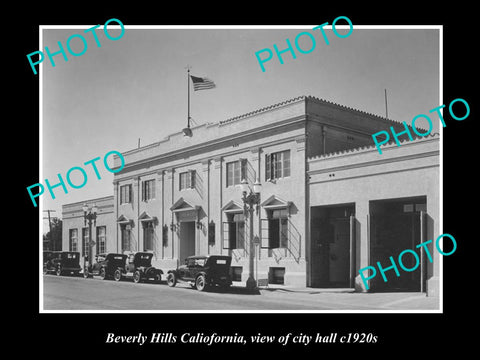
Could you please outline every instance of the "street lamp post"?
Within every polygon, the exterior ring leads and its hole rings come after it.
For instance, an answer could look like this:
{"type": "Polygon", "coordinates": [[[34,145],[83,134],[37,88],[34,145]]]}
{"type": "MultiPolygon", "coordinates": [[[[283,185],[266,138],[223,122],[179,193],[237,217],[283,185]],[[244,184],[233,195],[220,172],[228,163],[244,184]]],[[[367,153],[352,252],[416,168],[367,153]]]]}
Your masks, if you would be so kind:
{"type": "Polygon", "coordinates": [[[258,213],[260,199],[261,185],[258,179],[253,186],[253,190],[250,188],[247,180],[243,179],[241,183],[242,189],[242,198],[244,205],[244,215],[246,218],[249,214],[250,229],[249,240],[249,276],[246,282],[246,288],[252,290],[257,288],[257,284],[256,280],[254,276],[254,264],[255,254],[254,249],[253,216],[253,212],[255,208],[257,215],[258,213]]]}
{"type": "Polygon", "coordinates": [[[97,207],[95,203],[93,205],[90,209],[86,203],[85,203],[82,208],[84,213],[84,226],[86,226],[88,221],[89,230],[88,253],[88,269],[87,266],[86,261],[86,257],[84,257],[84,272],[87,271],[91,270],[92,258],[93,257],[92,250],[93,245],[92,244],[92,221],[95,227],[96,225],[97,211],[97,207]]]}

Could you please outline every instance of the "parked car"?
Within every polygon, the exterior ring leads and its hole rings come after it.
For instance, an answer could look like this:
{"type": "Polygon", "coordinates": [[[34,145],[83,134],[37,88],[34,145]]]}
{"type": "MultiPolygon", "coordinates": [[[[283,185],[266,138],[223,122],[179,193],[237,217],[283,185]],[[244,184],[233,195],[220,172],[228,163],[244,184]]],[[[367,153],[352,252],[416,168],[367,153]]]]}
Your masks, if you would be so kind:
{"type": "Polygon", "coordinates": [[[168,271],[167,276],[167,283],[170,287],[174,287],[179,281],[188,283],[193,287],[201,291],[205,291],[208,287],[218,285],[222,287],[229,287],[232,283],[230,274],[231,256],[210,255],[208,256],[190,256],[185,259],[185,264],[177,267],[177,269],[168,271]]]}
{"type": "Polygon", "coordinates": [[[43,274],[54,273],[58,276],[63,275],[68,273],[74,275],[78,275],[82,269],[80,265],[80,252],[58,251],[53,252],[44,252],[43,274]]]}
{"type": "Polygon", "coordinates": [[[113,278],[116,270],[119,269],[124,269],[127,255],[116,253],[100,253],[95,256],[95,261],[92,266],[88,265],[84,271],[84,277],[87,278],[91,276],[100,276],[100,278],[104,280],[113,278]]]}
{"type": "Polygon", "coordinates": [[[152,266],[151,262],[153,255],[152,253],[144,252],[139,252],[132,254],[130,254],[124,268],[118,268],[114,274],[114,280],[119,281],[124,277],[133,277],[134,282],[138,283],[145,280],[152,280],[156,282],[161,282],[163,271],[152,266]]]}
{"type": "Polygon", "coordinates": [[[43,251],[43,271],[45,274],[46,268],[46,267],[50,265],[50,261],[52,260],[54,253],[53,251],[50,251],[46,250],[48,251],[43,251]]]}

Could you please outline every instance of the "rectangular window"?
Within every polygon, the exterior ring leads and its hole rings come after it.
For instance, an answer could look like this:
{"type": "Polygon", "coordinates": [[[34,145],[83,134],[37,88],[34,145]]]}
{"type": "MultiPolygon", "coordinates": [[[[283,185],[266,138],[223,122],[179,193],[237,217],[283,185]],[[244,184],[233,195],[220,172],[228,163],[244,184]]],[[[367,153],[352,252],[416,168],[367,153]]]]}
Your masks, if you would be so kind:
{"type": "Polygon", "coordinates": [[[97,228],[97,254],[100,253],[105,253],[106,251],[106,226],[100,226],[98,227],[97,228]]]}
{"type": "Polygon", "coordinates": [[[245,222],[243,214],[234,214],[231,218],[229,222],[229,238],[230,242],[229,247],[232,249],[245,249],[245,222]]]}
{"type": "Polygon", "coordinates": [[[76,229],[70,229],[69,232],[69,251],[78,251],[78,230],[76,229]]]}
{"type": "Polygon", "coordinates": [[[121,226],[121,232],[122,248],[122,252],[125,251],[130,251],[130,229],[128,225],[123,225],[125,226],[121,226]]]}
{"type": "Polygon", "coordinates": [[[287,177],[289,177],[291,172],[290,169],[290,149],[285,151],[268,154],[266,154],[265,161],[265,175],[266,181],[271,180],[287,177]]]}
{"type": "Polygon", "coordinates": [[[289,248],[289,221],[287,215],[288,211],[285,209],[280,210],[274,210],[270,212],[268,219],[262,219],[262,226],[261,230],[262,236],[262,247],[271,248],[289,248]]]}
{"type": "Polygon", "coordinates": [[[210,246],[215,245],[215,224],[212,219],[208,225],[208,243],[210,246]]]}
{"type": "Polygon", "coordinates": [[[89,254],[89,228],[82,228],[82,241],[83,239],[82,245],[83,243],[82,250],[82,256],[88,256],[89,254]]]}
{"type": "Polygon", "coordinates": [[[142,182],[142,201],[146,201],[151,200],[155,198],[155,181],[156,180],[152,179],[151,180],[147,180],[142,182]]]}
{"type": "Polygon", "coordinates": [[[144,236],[144,251],[153,251],[154,229],[153,222],[151,221],[147,221],[149,222],[144,222],[144,228],[143,226],[144,232],[143,231],[144,236]]]}
{"type": "Polygon", "coordinates": [[[195,186],[195,173],[194,169],[189,171],[180,173],[179,176],[179,190],[193,189],[195,186]]]}
{"type": "Polygon", "coordinates": [[[241,159],[237,161],[226,163],[226,183],[227,187],[241,184],[242,179],[247,179],[247,159],[241,159]]]}
{"type": "Polygon", "coordinates": [[[422,211],[426,212],[426,204],[424,203],[422,204],[415,204],[415,211],[419,212],[422,211]]]}
{"type": "Polygon", "coordinates": [[[231,277],[232,281],[241,281],[242,279],[242,273],[243,267],[241,266],[231,266],[231,277]]]}
{"type": "Polygon", "coordinates": [[[267,181],[271,179],[271,156],[270,154],[266,154],[265,159],[265,180],[267,181]]]}
{"type": "Polygon", "coordinates": [[[283,267],[270,267],[269,270],[269,283],[274,284],[284,284],[285,268],[283,267]]]}
{"type": "Polygon", "coordinates": [[[418,203],[416,204],[410,203],[406,204],[403,204],[403,212],[415,212],[426,211],[426,204],[424,203],[418,203]]]}
{"type": "Polygon", "coordinates": [[[280,218],[279,220],[280,224],[279,228],[280,246],[282,248],[288,248],[288,219],[286,218],[280,218]]]}
{"type": "Polygon", "coordinates": [[[223,240],[225,249],[245,249],[245,222],[243,214],[227,214],[228,221],[223,223],[223,240]]]}
{"type": "Polygon", "coordinates": [[[120,204],[129,203],[131,203],[131,184],[126,185],[120,186],[120,204]]]}

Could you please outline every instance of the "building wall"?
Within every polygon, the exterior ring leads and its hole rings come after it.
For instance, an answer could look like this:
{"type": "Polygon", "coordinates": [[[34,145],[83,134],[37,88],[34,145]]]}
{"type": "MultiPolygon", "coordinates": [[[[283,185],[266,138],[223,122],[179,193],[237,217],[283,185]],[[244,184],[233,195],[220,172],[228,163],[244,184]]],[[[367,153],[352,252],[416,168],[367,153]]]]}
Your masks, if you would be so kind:
{"type": "MultiPolygon", "coordinates": [[[[386,145],[383,156],[374,148],[348,151],[340,154],[334,152],[373,144],[371,134],[391,127],[402,129],[402,124],[312,97],[303,96],[216,123],[208,123],[192,128],[193,136],[187,137],[181,132],[170,135],[158,142],[124,152],[125,167],[114,176],[114,192],[108,239],[108,251],[123,252],[121,230],[125,225],[130,228],[132,251],[144,250],[144,224],[152,224],[154,236],[153,263],[165,272],[176,267],[181,259],[180,230],[183,221],[195,222],[194,237],[196,254],[228,254],[232,256],[232,266],[242,270],[241,281],[248,278],[249,249],[228,249],[225,245],[224,223],[229,212],[242,212],[243,203],[240,186],[226,186],[226,167],[229,162],[246,159],[248,163],[247,180],[251,186],[257,178],[262,185],[261,204],[253,219],[253,233],[261,239],[256,251],[255,277],[265,279],[273,268],[284,269],[284,284],[304,286],[311,284],[310,253],[310,210],[312,206],[354,202],[359,220],[357,267],[368,263],[368,246],[365,225],[369,201],[373,199],[428,194],[429,214],[433,214],[436,226],[438,218],[438,198],[433,195],[438,187],[438,174],[432,172],[433,165],[414,167],[415,162],[435,158],[421,155],[429,150],[426,142],[411,142],[397,149],[395,145],[386,145]],[[289,248],[266,249],[264,226],[271,209],[286,209],[288,213],[289,248]],[[290,176],[272,181],[267,180],[265,174],[266,154],[290,150],[290,176]],[[187,171],[195,172],[195,186],[191,189],[179,190],[179,175],[187,171]],[[154,179],[155,197],[146,201],[142,200],[142,182],[154,179]],[[125,204],[120,204],[120,188],[127,184],[132,185],[132,201],[125,204]]],[[[245,238],[248,243],[250,224],[247,220],[245,238]]],[[[115,167],[120,167],[120,157],[114,157],[115,167]]],[[[68,241],[67,227],[64,227],[64,241],[68,241]]],[[[80,227],[81,219],[74,225],[80,227]]]]}
{"type": "MultiPolygon", "coordinates": [[[[95,203],[98,209],[95,227],[92,223],[92,240],[97,243],[97,228],[105,225],[106,235],[105,251],[113,251],[116,247],[114,208],[114,196],[108,196],[106,197],[91,199],[84,201],[62,205],[62,249],[65,251],[71,251],[70,242],[70,230],[77,229],[78,235],[78,250],[81,255],[81,263],[83,267],[85,255],[82,244],[83,244],[82,229],[88,228],[88,222],[85,227],[84,220],[84,214],[82,208],[85,202],[90,208],[95,203]]],[[[91,250],[94,257],[97,252],[97,247],[95,244],[91,250]]]]}
{"type": "MultiPolygon", "coordinates": [[[[382,117],[316,98],[308,97],[306,103],[306,107],[307,121],[306,126],[308,137],[307,156],[310,157],[327,154],[363,146],[369,146],[374,143],[371,135],[380,131],[386,131],[391,132],[390,127],[393,127],[397,133],[405,130],[404,125],[396,121],[390,120],[382,117]]],[[[408,135],[399,135],[399,140],[408,139],[408,135]]],[[[408,126],[413,138],[417,137],[412,128],[408,126]]],[[[393,141],[393,134],[391,138],[393,141]]]]}
{"type": "MultiPolygon", "coordinates": [[[[242,266],[242,281],[248,277],[248,251],[225,249],[223,241],[222,223],[226,221],[226,214],[221,210],[229,201],[242,205],[240,186],[226,186],[226,164],[241,159],[248,159],[248,181],[252,185],[258,177],[263,186],[262,199],[266,199],[274,194],[281,198],[294,203],[295,210],[290,219],[299,234],[299,241],[304,242],[305,220],[304,210],[305,206],[305,162],[303,129],[297,127],[288,132],[284,132],[261,139],[246,138],[231,149],[223,149],[185,158],[179,156],[178,160],[160,165],[146,166],[148,173],[141,169],[130,171],[123,171],[115,180],[115,219],[126,218],[131,221],[133,239],[137,246],[134,250],[142,250],[143,229],[139,224],[139,218],[143,212],[158,219],[158,224],[155,228],[155,238],[163,240],[162,232],[165,225],[168,229],[168,241],[157,243],[154,260],[154,264],[166,271],[175,267],[179,260],[179,229],[171,231],[170,224],[180,225],[177,215],[169,209],[181,199],[190,205],[200,207],[197,220],[202,226],[195,231],[196,254],[231,254],[233,259],[232,266],[242,266]],[[290,150],[291,175],[274,183],[265,181],[265,153],[290,150]],[[156,199],[148,202],[140,201],[141,181],[153,177],[156,181],[156,199]],[[195,188],[184,190],[179,189],[180,172],[195,171],[195,188]],[[120,204],[119,197],[120,186],[132,183],[133,199],[130,204],[120,204]],[[215,240],[209,242],[208,226],[212,221],[215,225],[215,240]]],[[[285,253],[272,253],[265,249],[259,250],[257,273],[261,277],[268,277],[269,267],[287,267],[285,281],[289,284],[290,278],[305,285],[305,247],[299,243],[300,253],[293,255],[285,253]]],[[[267,217],[263,210],[253,219],[254,235],[260,235],[260,217],[267,217]]],[[[121,240],[120,231],[117,227],[117,243],[119,248],[121,240]]]]}
{"type": "MultiPolygon", "coordinates": [[[[263,185],[262,201],[273,195],[293,203],[290,221],[298,233],[298,242],[305,242],[305,218],[305,98],[287,102],[279,108],[269,108],[214,124],[208,124],[193,128],[193,138],[188,138],[176,133],[156,144],[124,153],[126,167],[114,178],[115,196],[115,219],[129,219],[132,224],[132,232],[140,250],[143,236],[139,218],[143,212],[158,219],[158,224],[155,228],[156,239],[162,239],[163,226],[168,227],[168,240],[156,248],[154,263],[165,271],[177,266],[179,259],[179,230],[171,231],[170,224],[178,225],[179,212],[170,208],[181,199],[188,205],[199,207],[197,222],[201,223],[195,232],[196,254],[231,254],[233,259],[232,265],[242,267],[242,281],[248,277],[248,248],[232,250],[224,247],[222,226],[227,214],[221,209],[231,202],[242,205],[242,194],[239,186],[226,186],[226,164],[240,159],[248,159],[248,182],[253,185],[257,177],[263,185]],[[265,154],[290,149],[291,175],[274,183],[265,181],[265,154]],[[139,200],[140,183],[148,177],[155,177],[158,197],[153,201],[146,203],[139,200]],[[185,171],[194,171],[196,175],[195,189],[179,190],[179,174],[185,171]],[[133,185],[133,201],[129,204],[120,204],[119,199],[120,186],[129,183],[133,185]],[[213,222],[215,226],[215,236],[209,236],[209,225],[213,222]]],[[[266,249],[258,249],[258,277],[266,277],[271,266],[286,267],[285,283],[295,281],[305,285],[305,246],[299,243],[297,255],[282,251],[273,252],[266,249]]],[[[260,236],[261,218],[267,217],[263,208],[254,218],[253,224],[254,234],[260,236]]],[[[121,242],[120,229],[117,225],[117,244],[121,242]]],[[[247,232],[250,225],[247,220],[247,232]]]]}
{"type": "MultiPolygon", "coordinates": [[[[439,216],[440,202],[439,180],[440,181],[439,136],[430,136],[425,138],[413,141],[405,142],[399,147],[393,144],[387,145],[381,156],[375,147],[371,147],[311,158],[308,163],[310,206],[354,203],[357,222],[356,241],[357,245],[356,264],[356,288],[362,291],[366,290],[358,273],[358,269],[371,265],[370,258],[368,219],[370,202],[377,200],[426,196],[428,220],[426,239],[436,239],[440,234],[441,225],[439,216]]],[[[437,295],[439,283],[439,254],[433,247],[429,247],[434,259],[433,264],[427,263],[427,290],[429,295],[437,295]]],[[[395,258],[399,254],[390,254],[395,258]]]]}

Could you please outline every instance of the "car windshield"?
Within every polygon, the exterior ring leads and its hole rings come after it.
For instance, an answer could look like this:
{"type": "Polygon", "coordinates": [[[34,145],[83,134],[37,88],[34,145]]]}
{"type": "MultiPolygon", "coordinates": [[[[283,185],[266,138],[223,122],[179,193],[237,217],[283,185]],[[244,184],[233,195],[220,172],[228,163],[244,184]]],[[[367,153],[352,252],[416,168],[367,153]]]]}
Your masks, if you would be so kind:
{"type": "Polygon", "coordinates": [[[201,266],[203,267],[205,265],[206,259],[195,259],[195,265],[197,266],[201,266]]]}
{"type": "Polygon", "coordinates": [[[206,259],[204,258],[190,258],[186,260],[187,267],[188,266],[199,266],[203,267],[205,265],[206,261],[206,259]]]}

